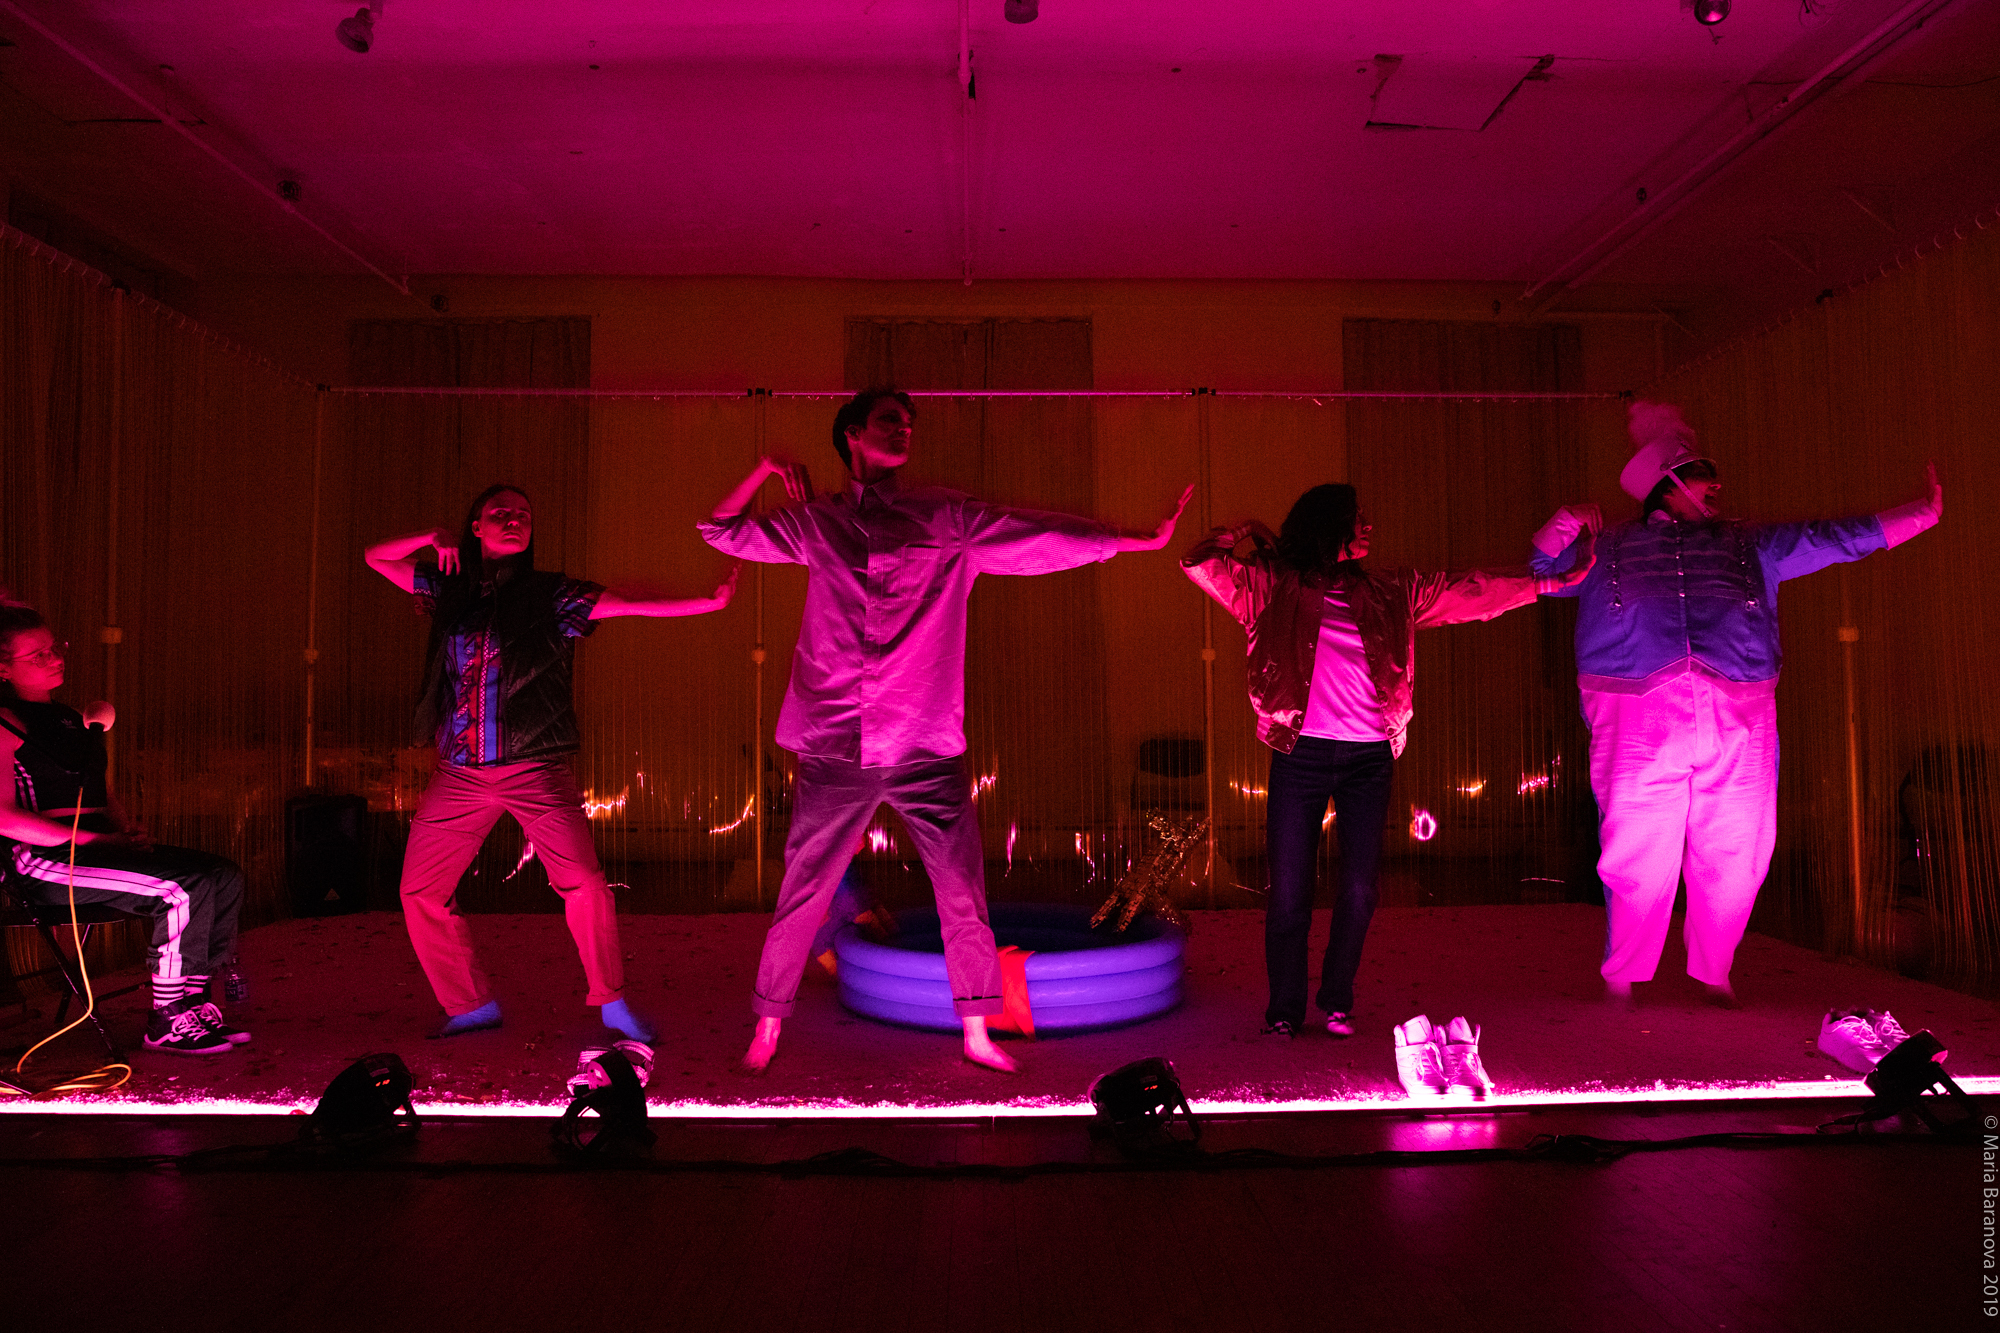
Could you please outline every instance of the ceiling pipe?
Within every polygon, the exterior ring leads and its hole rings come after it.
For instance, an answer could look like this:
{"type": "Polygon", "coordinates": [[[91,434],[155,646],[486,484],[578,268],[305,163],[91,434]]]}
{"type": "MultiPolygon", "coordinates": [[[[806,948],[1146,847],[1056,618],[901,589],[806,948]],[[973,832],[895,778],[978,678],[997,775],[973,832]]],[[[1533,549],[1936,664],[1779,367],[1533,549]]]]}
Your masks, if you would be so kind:
{"type": "Polygon", "coordinates": [[[393,276],[299,210],[272,187],[194,133],[178,119],[156,105],[70,42],[59,36],[11,0],[0,0],[0,10],[6,11],[52,43],[152,117],[167,126],[262,195],[299,220],[333,246],[369,270],[405,296],[411,295],[407,281],[393,276]]]}
{"type": "Polygon", "coordinates": [[[969,30],[970,0],[960,0],[960,46],[959,79],[964,97],[961,110],[961,149],[960,154],[962,209],[962,282],[965,287],[972,286],[972,217],[971,196],[972,114],[974,107],[974,95],[969,30]]]}
{"type": "Polygon", "coordinates": [[[1529,301],[1546,288],[1555,287],[1545,303],[1589,280],[1680,209],[1720,173],[1823,94],[1875,62],[1954,0],[1913,0],[1816,73],[1806,79],[1705,158],[1661,190],[1652,193],[1642,212],[1630,215],[1523,292],[1521,301],[1529,301]],[[1573,276],[1564,276],[1580,266],[1585,266],[1573,276]]]}

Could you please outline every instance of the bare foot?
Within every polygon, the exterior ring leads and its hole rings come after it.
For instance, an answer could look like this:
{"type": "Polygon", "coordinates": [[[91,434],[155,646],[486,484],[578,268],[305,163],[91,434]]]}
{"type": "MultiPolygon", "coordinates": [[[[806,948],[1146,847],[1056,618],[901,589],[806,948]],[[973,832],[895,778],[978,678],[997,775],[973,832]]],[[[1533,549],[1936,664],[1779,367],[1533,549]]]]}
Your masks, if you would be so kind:
{"type": "Polygon", "coordinates": [[[775,1055],[782,1024],[782,1019],[766,1017],[758,1020],[751,1044],[740,1061],[739,1072],[748,1075],[760,1075],[764,1073],[775,1055]]]}
{"type": "Polygon", "coordinates": [[[1632,983],[1625,981],[1615,981],[1607,979],[1605,983],[1605,1000],[1615,1010],[1628,1011],[1637,1007],[1633,992],[1632,983]]]}
{"type": "Polygon", "coordinates": [[[1019,1073],[1018,1063],[998,1048],[991,1036],[984,1016],[967,1016],[962,1019],[964,1030],[964,1058],[973,1063],[1004,1073],[1019,1073]]]}
{"type": "Polygon", "coordinates": [[[1742,1008],[1730,984],[1726,982],[1721,984],[1703,983],[1706,1000],[1711,1006],[1731,1010],[1737,1010],[1742,1008]]]}

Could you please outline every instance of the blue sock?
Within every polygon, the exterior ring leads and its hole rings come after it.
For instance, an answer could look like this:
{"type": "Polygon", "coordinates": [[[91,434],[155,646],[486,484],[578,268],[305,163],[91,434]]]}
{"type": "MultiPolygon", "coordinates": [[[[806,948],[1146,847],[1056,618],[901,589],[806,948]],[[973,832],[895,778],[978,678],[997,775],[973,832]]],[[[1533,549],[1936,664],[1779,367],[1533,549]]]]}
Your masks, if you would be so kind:
{"type": "Polygon", "coordinates": [[[428,1035],[434,1038],[449,1037],[469,1032],[501,1027],[502,1015],[497,1000],[490,1000],[476,1009],[460,1015],[450,1017],[440,1026],[428,1035]]]}
{"type": "Polygon", "coordinates": [[[656,1040],[657,1030],[649,1020],[632,1009],[625,998],[621,997],[602,1006],[600,1010],[602,1021],[605,1025],[619,1031],[627,1038],[650,1044],[656,1040]]]}

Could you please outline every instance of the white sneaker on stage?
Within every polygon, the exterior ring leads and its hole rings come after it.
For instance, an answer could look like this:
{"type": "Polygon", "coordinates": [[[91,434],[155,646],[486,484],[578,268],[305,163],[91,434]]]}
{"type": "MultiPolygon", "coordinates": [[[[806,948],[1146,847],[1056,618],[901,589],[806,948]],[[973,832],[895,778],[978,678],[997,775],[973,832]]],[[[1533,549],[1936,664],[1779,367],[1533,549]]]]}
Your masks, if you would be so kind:
{"type": "Polygon", "coordinates": [[[1398,1077],[1407,1094],[1413,1099],[1436,1100],[1443,1097],[1449,1085],[1444,1066],[1443,1047],[1443,1030],[1435,1028],[1427,1016],[1419,1015],[1394,1028],[1394,1038],[1398,1077]]]}
{"type": "Polygon", "coordinates": [[[1481,1028],[1461,1016],[1452,1019],[1445,1029],[1442,1050],[1448,1092],[1468,1091],[1475,1099],[1483,1099],[1493,1093],[1495,1085],[1484,1069],[1479,1050],[1481,1028]]]}
{"type": "Polygon", "coordinates": [[[1818,1049],[1850,1070],[1863,1074],[1871,1073],[1888,1049],[1879,1037],[1872,1010],[1836,1010],[1824,1015],[1817,1042],[1818,1049]]]}

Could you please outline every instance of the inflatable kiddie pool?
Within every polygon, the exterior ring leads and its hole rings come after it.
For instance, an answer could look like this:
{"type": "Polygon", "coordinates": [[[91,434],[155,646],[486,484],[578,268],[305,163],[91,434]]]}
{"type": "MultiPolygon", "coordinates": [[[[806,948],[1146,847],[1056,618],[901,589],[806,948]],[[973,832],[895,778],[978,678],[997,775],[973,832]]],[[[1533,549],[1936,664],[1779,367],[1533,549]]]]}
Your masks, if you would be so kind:
{"type": "MultiPolygon", "coordinates": [[[[1181,999],[1185,936],[1179,929],[1148,915],[1135,921],[1121,935],[1107,925],[1090,929],[1090,909],[1062,904],[1002,904],[988,909],[997,944],[1032,950],[1024,968],[1035,1031],[1073,1031],[1112,1028],[1151,1018],[1175,1007],[1181,999]]],[[[927,1029],[956,1031],[960,1026],[946,972],[938,915],[933,908],[897,912],[898,933],[885,942],[874,942],[850,925],[837,936],[839,999],[851,1011],[885,1022],[927,1029]]]]}

